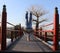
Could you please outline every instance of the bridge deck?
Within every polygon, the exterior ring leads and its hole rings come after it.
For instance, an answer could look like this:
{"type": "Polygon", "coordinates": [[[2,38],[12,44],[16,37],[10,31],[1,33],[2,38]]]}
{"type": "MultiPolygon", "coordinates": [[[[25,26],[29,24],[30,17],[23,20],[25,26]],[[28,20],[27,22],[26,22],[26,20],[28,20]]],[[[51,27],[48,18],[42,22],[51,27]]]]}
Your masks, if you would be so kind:
{"type": "Polygon", "coordinates": [[[7,50],[11,51],[15,51],[24,52],[52,52],[52,50],[47,46],[40,41],[36,39],[32,34],[30,37],[30,41],[27,41],[27,34],[26,34],[22,36],[22,38],[13,45],[7,50]]]}

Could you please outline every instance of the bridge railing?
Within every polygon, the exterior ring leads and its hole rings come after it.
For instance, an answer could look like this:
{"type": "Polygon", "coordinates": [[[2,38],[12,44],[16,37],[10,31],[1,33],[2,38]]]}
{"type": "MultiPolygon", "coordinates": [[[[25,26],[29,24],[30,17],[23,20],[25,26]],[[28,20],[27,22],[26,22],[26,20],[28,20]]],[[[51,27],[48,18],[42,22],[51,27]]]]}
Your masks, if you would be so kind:
{"type": "Polygon", "coordinates": [[[8,24],[14,27],[15,25],[11,23],[7,22],[7,14],[6,9],[6,5],[3,5],[2,18],[0,23],[1,23],[0,36],[0,50],[6,50],[7,46],[7,40],[6,42],[7,36],[10,36],[9,38],[11,39],[11,43],[13,43],[15,38],[16,41],[16,39],[20,38],[23,32],[21,25],[20,24],[20,28],[16,30],[17,29],[8,29],[7,23],[8,24]],[[17,32],[17,33],[16,34],[16,32],[17,32]],[[10,35],[9,34],[10,32],[10,35]]]}
{"type": "MultiPolygon", "coordinates": [[[[22,37],[21,36],[22,36],[23,29],[21,28],[21,26],[20,26],[20,29],[15,30],[15,29],[11,29],[10,28],[8,29],[8,25],[6,30],[6,48],[9,47],[10,44],[12,44],[16,40],[22,37]],[[8,42],[8,40],[11,40],[8,42]],[[10,43],[9,43],[10,42],[10,43]]],[[[6,22],[6,24],[9,24],[9,25],[14,26],[12,28],[14,28],[15,25],[12,24],[12,23],[6,22]]],[[[1,43],[1,40],[0,40],[0,43],[1,43]]],[[[1,24],[1,22],[0,23],[1,24]]],[[[2,27],[1,27],[2,28],[2,27]]],[[[0,31],[1,31],[1,30],[0,31]]],[[[1,33],[1,32],[0,32],[1,33]]]]}
{"type": "Polygon", "coordinates": [[[13,43],[13,40],[19,38],[22,34],[22,29],[20,24],[20,28],[16,30],[15,28],[14,30],[15,25],[11,24],[12,23],[7,22],[8,24],[14,26],[12,28],[14,29],[9,29],[5,30],[7,31],[7,36],[10,35],[11,40],[13,43]],[[9,33],[10,33],[11,34],[9,34],[9,33]]]}
{"type": "Polygon", "coordinates": [[[49,41],[53,41],[53,46],[51,47],[53,51],[59,50],[59,38],[60,40],[59,36],[60,38],[59,34],[60,36],[59,31],[59,19],[58,8],[56,6],[55,11],[54,18],[53,23],[52,23],[42,26],[38,31],[34,30],[34,35],[40,38],[41,40],[42,38],[45,42],[49,41]],[[42,30],[43,28],[42,27],[46,27],[52,25],[53,24],[53,30],[42,30]],[[41,34],[36,34],[36,32],[39,32],[41,34]],[[51,35],[47,33],[49,33],[53,34],[51,35]]]}
{"type": "MultiPolygon", "coordinates": [[[[40,34],[40,37],[44,38],[42,39],[46,41],[51,40],[49,41],[53,40],[53,31],[55,30],[39,30],[40,34]],[[43,35],[43,33],[44,33],[44,34],[43,35]]],[[[50,24],[52,23],[48,24],[44,26],[41,27],[44,27],[49,26],[53,24],[50,24]]]]}

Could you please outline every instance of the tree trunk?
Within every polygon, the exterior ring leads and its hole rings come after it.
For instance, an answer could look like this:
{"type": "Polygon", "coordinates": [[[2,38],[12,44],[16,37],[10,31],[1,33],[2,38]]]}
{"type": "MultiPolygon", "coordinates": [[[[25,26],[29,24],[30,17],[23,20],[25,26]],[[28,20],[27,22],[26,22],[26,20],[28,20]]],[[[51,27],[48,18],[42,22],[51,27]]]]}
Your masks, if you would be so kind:
{"type": "Polygon", "coordinates": [[[39,28],[39,24],[38,21],[39,23],[39,18],[37,16],[36,28],[36,36],[39,36],[39,32],[37,32],[39,28]]]}

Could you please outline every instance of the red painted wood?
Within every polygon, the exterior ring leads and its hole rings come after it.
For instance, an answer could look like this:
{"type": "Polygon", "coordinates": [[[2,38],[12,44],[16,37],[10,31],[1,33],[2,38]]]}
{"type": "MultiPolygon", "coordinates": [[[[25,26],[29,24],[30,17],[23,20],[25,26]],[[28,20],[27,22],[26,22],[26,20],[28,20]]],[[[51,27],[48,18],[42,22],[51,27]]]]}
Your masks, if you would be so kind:
{"type": "Polygon", "coordinates": [[[45,42],[47,42],[47,32],[45,32],[44,39],[45,42]]]}
{"type": "Polygon", "coordinates": [[[59,47],[57,46],[59,45],[58,42],[58,38],[59,32],[58,34],[59,30],[59,17],[58,10],[59,9],[55,8],[55,13],[54,17],[55,15],[54,20],[54,35],[53,39],[54,43],[53,48],[54,46],[53,50],[55,51],[58,50],[59,47]]]}
{"type": "Polygon", "coordinates": [[[39,37],[43,36],[42,35],[42,32],[40,32],[40,36],[39,37]]]}
{"type": "Polygon", "coordinates": [[[54,24],[52,23],[49,24],[41,26],[44,27],[49,26],[54,24]]]}
{"type": "Polygon", "coordinates": [[[1,46],[1,50],[5,50],[6,48],[6,28],[7,16],[6,7],[7,6],[3,5],[2,17],[2,39],[1,46]]]}
{"type": "MultiPolygon", "coordinates": [[[[54,23],[46,24],[48,25],[42,26],[44,27],[54,24],[54,30],[44,30],[46,31],[42,30],[44,31],[39,30],[39,31],[34,30],[34,32],[40,32],[40,36],[42,32],[48,32],[53,32],[54,33],[53,42],[54,42],[53,49],[55,51],[59,49],[58,45],[59,46],[58,42],[59,40],[58,41],[59,31],[59,17],[58,10],[59,9],[55,8],[55,13],[54,17],[55,15],[54,19],[54,23]]],[[[46,35],[48,34],[45,33],[45,34],[44,38],[45,36],[44,40],[46,41],[46,35]]]]}
{"type": "MultiPolygon", "coordinates": [[[[41,30],[37,31],[38,32],[54,32],[54,30],[44,30],[40,31],[41,30]]],[[[35,29],[34,31],[35,33],[36,31],[35,29]]]]}
{"type": "Polygon", "coordinates": [[[1,35],[2,31],[1,33],[1,26],[0,29],[0,45],[1,43],[2,33],[1,35]]]}

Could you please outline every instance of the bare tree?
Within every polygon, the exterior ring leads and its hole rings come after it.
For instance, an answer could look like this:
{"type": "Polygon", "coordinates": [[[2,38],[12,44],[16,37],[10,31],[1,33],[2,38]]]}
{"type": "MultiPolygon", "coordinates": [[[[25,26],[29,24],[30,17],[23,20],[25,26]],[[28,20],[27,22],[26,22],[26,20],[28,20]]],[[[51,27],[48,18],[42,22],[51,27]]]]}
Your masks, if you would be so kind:
{"type": "Polygon", "coordinates": [[[47,14],[47,11],[43,10],[40,6],[32,6],[27,10],[31,12],[32,12],[33,15],[36,16],[37,19],[34,19],[32,20],[36,22],[36,30],[40,29],[39,28],[39,23],[43,23],[42,22],[47,20],[48,19],[44,19],[39,21],[39,18],[44,15],[47,14]]]}
{"type": "Polygon", "coordinates": [[[31,13],[32,11],[32,14],[38,18],[46,14],[47,12],[46,11],[41,8],[43,7],[37,6],[32,6],[28,9],[31,13]]]}

